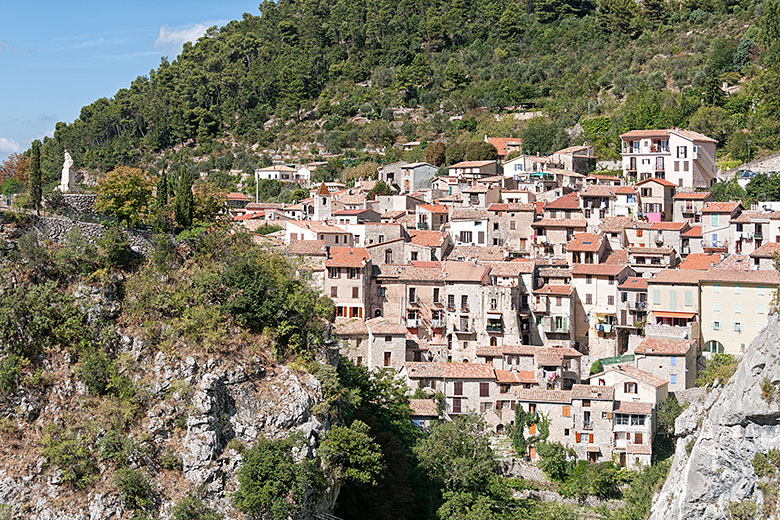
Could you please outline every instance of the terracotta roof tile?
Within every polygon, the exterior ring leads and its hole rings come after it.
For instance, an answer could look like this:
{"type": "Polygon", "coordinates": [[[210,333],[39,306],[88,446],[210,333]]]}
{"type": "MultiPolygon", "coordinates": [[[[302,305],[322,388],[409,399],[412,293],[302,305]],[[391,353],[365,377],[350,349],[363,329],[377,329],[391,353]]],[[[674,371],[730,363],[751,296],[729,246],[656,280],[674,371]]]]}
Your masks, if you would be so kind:
{"type": "Polygon", "coordinates": [[[451,169],[454,168],[475,168],[473,167],[479,168],[497,163],[493,160],[485,160],[483,161],[465,161],[454,164],[448,167],[451,169]]]}
{"type": "Polygon", "coordinates": [[[326,186],[327,185],[323,182],[320,186],[316,194],[319,195],[329,195],[330,193],[326,186]]]}
{"type": "Polygon", "coordinates": [[[509,152],[509,146],[522,148],[522,139],[518,138],[487,137],[487,142],[493,145],[496,149],[500,157],[506,156],[509,152]]]}
{"type": "Polygon", "coordinates": [[[412,244],[429,247],[439,247],[446,241],[446,232],[426,230],[412,230],[410,233],[410,241],[412,244]]]}
{"type": "Polygon", "coordinates": [[[587,221],[584,219],[559,219],[545,218],[531,224],[532,227],[537,228],[543,227],[550,228],[587,228],[587,221]]]}
{"type": "Polygon", "coordinates": [[[440,368],[444,378],[453,379],[487,379],[494,380],[496,376],[492,365],[485,363],[441,363],[440,368]]]}
{"type": "Polygon", "coordinates": [[[664,379],[646,371],[629,364],[619,364],[615,365],[611,365],[612,370],[618,371],[628,376],[652,385],[658,387],[668,383],[668,380],[664,379]]]}
{"type": "Polygon", "coordinates": [[[442,372],[440,367],[440,363],[434,362],[405,362],[404,365],[406,372],[408,378],[442,378],[442,372]]]}
{"type": "Polygon", "coordinates": [[[632,130],[620,135],[621,138],[629,139],[633,138],[637,138],[639,139],[643,138],[662,137],[669,137],[669,129],[650,129],[648,130],[632,130]]]}
{"type": "Polygon", "coordinates": [[[694,340],[663,338],[646,338],[636,347],[635,351],[637,354],[654,355],[685,355],[694,343],[694,340]]]}
{"type": "Polygon", "coordinates": [[[623,265],[627,264],[628,260],[628,251],[620,249],[622,250],[617,250],[611,251],[603,263],[609,265],[623,265]]]}
{"type": "Polygon", "coordinates": [[[469,208],[459,208],[451,210],[453,211],[450,214],[450,220],[487,220],[490,216],[487,210],[480,210],[469,208]]]}
{"type": "Polygon", "coordinates": [[[712,197],[711,192],[679,192],[674,195],[674,199],[679,200],[704,200],[712,197]]]}
{"type": "Polygon", "coordinates": [[[511,384],[516,384],[519,382],[516,376],[516,372],[508,370],[503,370],[495,369],[496,380],[498,383],[511,384]]]}
{"type": "Polygon", "coordinates": [[[406,335],[407,331],[406,327],[405,327],[399,323],[392,322],[383,317],[377,317],[366,321],[367,328],[371,334],[386,335],[406,335]]]}
{"type": "Polygon", "coordinates": [[[423,417],[438,417],[437,404],[435,399],[409,399],[409,403],[412,416],[423,417]]]}
{"type": "Polygon", "coordinates": [[[442,263],[443,267],[445,281],[449,283],[454,282],[481,282],[490,270],[490,266],[481,266],[468,262],[446,261],[442,263]]]}
{"type": "Polygon", "coordinates": [[[649,183],[656,183],[662,185],[666,187],[676,187],[676,185],[668,180],[662,179],[653,178],[649,178],[636,183],[636,187],[642,185],[649,183]]]}
{"type": "Polygon", "coordinates": [[[614,387],[608,386],[601,386],[578,384],[573,385],[571,392],[572,394],[572,399],[610,400],[614,400],[614,387]]]}
{"type": "Polygon", "coordinates": [[[741,207],[741,203],[737,201],[733,201],[729,202],[706,202],[702,210],[702,213],[731,213],[741,207]]]}
{"type": "Polygon", "coordinates": [[[507,256],[507,252],[499,247],[483,246],[468,246],[463,245],[454,247],[448,256],[448,259],[467,261],[504,261],[507,256]]]}
{"type": "Polygon", "coordinates": [[[672,231],[680,231],[687,228],[690,224],[687,222],[654,222],[651,226],[651,230],[672,231]]]}
{"type": "Polygon", "coordinates": [[[240,201],[248,201],[251,199],[245,195],[241,193],[233,192],[227,194],[227,200],[240,201]]]}
{"type": "Polygon", "coordinates": [[[718,263],[723,259],[724,255],[719,253],[691,253],[679,264],[678,268],[682,270],[707,270],[718,263]]]}
{"type": "MultiPolygon", "coordinates": [[[[616,187],[612,186],[595,184],[583,187],[580,193],[580,197],[614,197],[615,193],[616,187]]],[[[634,189],[631,189],[632,194],[634,189]]]]}
{"type": "Polygon", "coordinates": [[[567,246],[567,251],[584,252],[597,252],[601,247],[603,236],[593,233],[576,233],[567,246]]]}
{"type": "Polygon", "coordinates": [[[363,267],[366,263],[370,261],[370,256],[366,248],[354,247],[338,247],[334,246],[329,249],[329,258],[326,262],[326,267],[363,267]]]}
{"type": "Polygon", "coordinates": [[[680,234],[682,237],[691,238],[702,238],[702,225],[694,225],[688,230],[680,234]]]}
{"type": "Polygon", "coordinates": [[[619,289],[626,290],[647,290],[647,278],[639,277],[627,277],[623,282],[623,283],[619,285],[619,289]]]}
{"type": "Polygon", "coordinates": [[[703,274],[702,271],[696,270],[663,269],[657,273],[651,278],[647,280],[649,284],[661,283],[664,284],[677,284],[681,283],[686,284],[698,284],[699,281],[703,274]]]}
{"type": "Polygon", "coordinates": [[[616,401],[613,411],[616,413],[645,415],[651,415],[653,407],[652,403],[644,402],[620,401],[616,401]]]}
{"type": "Polygon", "coordinates": [[[499,212],[499,211],[506,212],[514,212],[535,211],[535,205],[531,203],[493,203],[488,207],[488,211],[499,212]]]}
{"type": "Polygon", "coordinates": [[[631,247],[627,248],[629,254],[660,254],[665,255],[674,253],[674,248],[671,246],[666,246],[664,247],[631,247]]]}
{"type": "Polygon", "coordinates": [[[548,284],[534,291],[533,290],[534,294],[540,294],[560,296],[570,296],[573,291],[573,287],[569,285],[550,285],[548,284]]]}
{"type": "Polygon", "coordinates": [[[424,281],[443,282],[444,278],[440,263],[435,266],[424,266],[409,264],[381,264],[375,267],[377,281],[381,283],[384,280],[393,280],[424,281]]]}
{"type": "Polygon", "coordinates": [[[724,269],[711,269],[702,273],[701,282],[708,282],[737,283],[745,283],[775,285],[780,281],[780,277],[775,269],[767,270],[747,270],[743,271],[724,269]]]}
{"type": "Polygon", "coordinates": [[[578,264],[572,268],[572,275],[584,275],[607,276],[616,276],[622,272],[628,266],[617,264],[578,264]]]}
{"type": "Polygon", "coordinates": [[[578,192],[571,192],[560,197],[544,205],[545,210],[552,209],[556,210],[560,209],[569,210],[573,210],[580,209],[580,201],[578,192]]]}
{"type": "Polygon", "coordinates": [[[337,318],[335,323],[333,332],[336,336],[345,335],[367,335],[368,331],[365,320],[353,318],[349,319],[337,318]]]}
{"type": "Polygon", "coordinates": [[[772,242],[768,242],[763,244],[753,252],[749,256],[753,258],[773,258],[775,255],[780,254],[780,243],[772,242]]]}
{"type": "Polygon", "coordinates": [[[649,444],[637,444],[629,443],[626,448],[627,454],[633,454],[652,455],[652,446],[649,444]]]}
{"type": "Polygon", "coordinates": [[[288,250],[290,254],[308,256],[326,256],[327,250],[326,242],[323,240],[296,240],[289,243],[288,250]]]}
{"type": "Polygon", "coordinates": [[[502,261],[498,262],[492,261],[486,261],[482,263],[491,268],[490,273],[491,276],[504,276],[515,277],[521,274],[531,274],[534,270],[534,266],[533,262],[512,262],[502,261]]]}
{"type": "Polygon", "coordinates": [[[418,206],[415,208],[426,210],[432,213],[437,214],[444,214],[449,212],[449,208],[447,206],[439,204],[423,204],[418,206]]]}

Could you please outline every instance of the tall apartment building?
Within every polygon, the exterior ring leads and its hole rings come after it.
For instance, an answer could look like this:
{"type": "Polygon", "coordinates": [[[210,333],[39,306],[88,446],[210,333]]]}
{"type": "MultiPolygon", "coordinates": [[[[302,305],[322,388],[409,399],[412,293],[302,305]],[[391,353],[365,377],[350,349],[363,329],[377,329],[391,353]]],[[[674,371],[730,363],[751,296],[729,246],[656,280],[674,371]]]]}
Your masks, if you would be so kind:
{"type": "Polygon", "coordinates": [[[624,176],[642,180],[650,178],[665,179],[679,187],[692,188],[709,188],[716,180],[716,149],[717,141],[697,132],[675,128],[652,130],[634,130],[621,135],[624,176]]]}

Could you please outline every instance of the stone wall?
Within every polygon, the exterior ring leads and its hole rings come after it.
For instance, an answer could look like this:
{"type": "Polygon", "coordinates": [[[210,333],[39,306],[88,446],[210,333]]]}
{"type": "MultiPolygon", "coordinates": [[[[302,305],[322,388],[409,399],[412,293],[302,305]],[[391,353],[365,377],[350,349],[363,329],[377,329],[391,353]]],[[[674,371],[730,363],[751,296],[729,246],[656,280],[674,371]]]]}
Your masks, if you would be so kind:
{"type": "Polygon", "coordinates": [[[95,213],[95,200],[98,196],[94,194],[63,194],[63,204],[65,208],[76,213],[85,213],[90,214],[95,213]]]}

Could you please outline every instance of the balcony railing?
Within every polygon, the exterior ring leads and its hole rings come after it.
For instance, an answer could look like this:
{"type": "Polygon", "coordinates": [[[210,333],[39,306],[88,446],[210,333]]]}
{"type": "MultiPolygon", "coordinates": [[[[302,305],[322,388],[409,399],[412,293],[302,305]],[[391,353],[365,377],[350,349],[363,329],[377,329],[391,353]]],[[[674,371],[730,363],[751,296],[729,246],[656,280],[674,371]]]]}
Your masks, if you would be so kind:
{"type": "Polygon", "coordinates": [[[441,319],[432,319],[430,322],[430,327],[433,329],[444,328],[445,324],[445,320],[441,319]]]}
{"type": "Polygon", "coordinates": [[[638,310],[642,310],[646,309],[647,305],[647,302],[645,301],[637,301],[635,302],[634,303],[634,308],[638,310]]]}
{"type": "Polygon", "coordinates": [[[418,222],[417,225],[417,229],[423,230],[427,230],[428,229],[428,225],[427,222],[418,222]]]}
{"type": "Polygon", "coordinates": [[[499,323],[492,323],[494,324],[488,323],[486,327],[487,332],[499,333],[503,332],[503,325],[499,323]]]}
{"type": "Polygon", "coordinates": [[[412,319],[408,318],[407,320],[406,318],[406,327],[409,328],[419,328],[421,319],[412,319]]]}

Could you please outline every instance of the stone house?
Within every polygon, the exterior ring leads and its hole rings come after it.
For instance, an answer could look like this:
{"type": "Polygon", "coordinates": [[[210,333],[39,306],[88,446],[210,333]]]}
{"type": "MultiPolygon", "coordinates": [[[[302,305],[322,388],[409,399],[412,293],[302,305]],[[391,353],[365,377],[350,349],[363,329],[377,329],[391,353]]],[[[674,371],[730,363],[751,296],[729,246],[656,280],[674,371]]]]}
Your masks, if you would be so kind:
{"type": "Polygon", "coordinates": [[[408,249],[409,253],[405,259],[406,262],[421,260],[441,261],[445,258],[452,248],[453,244],[448,233],[443,231],[414,230],[410,232],[410,239],[408,249]]]}
{"type": "Polygon", "coordinates": [[[549,202],[544,205],[543,216],[544,219],[584,219],[584,214],[582,207],[582,203],[579,196],[579,192],[570,192],[555,199],[549,202]]]}
{"type": "MultiPolygon", "coordinates": [[[[571,446],[574,435],[573,429],[574,423],[571,407],[571,390],[548,390],[535,388],[531,389],[517,388],[516,393],[516,406],[521,407],[527,414],[541,414],[549,420],[549,429],[548,442],[558,442],[566,446],[571,446]]],[[[527,427],[524,435],[528,436],[538,434],[537,426],[533,424],[527,427]]],[[[535,448],[530,446],[527,453],[531,460],[537,460],[538,456],[535,448]]]]}
{"type": "Polygon", "coordinates": [[[375,211],[368,209],[344,209],[332,212],[331,217],[335,220],[337,224],[344,225],[354,225],[363,224],[369,222],[380,222],[380,215],[375,211]]]}
{"type": "Polygon", "coordinates": [[[400,263],[402,263],[407,255],[407,243],[405,238],[401,237],[365,246],[368,251],[374,265],[400,263]]]}
{"type": "Polygon", "coordinates": [[[729,237],[728,242],[729,252],[733,254],[746,254],[750,255],[756,250],[768,244],[777,243],[780,237],[771,235],[770,231],[772,227],[772,212],[750,212],[746,211],[741,213],[730,221],[729,237]]]}
{"type": "Polygon", "coordinates": [[[378,368],[391,369],[394,373],[399,371],[406,361],[417,360],[422,360],[422,354],[419,349],[409,348],[409,342],[407,342],[407,329],[404,325],[388,320],[383,317],[377,317],[366,321],[368,336],[366,358],[366,365],[369,369],[378,368]]]}
{"type": "Polygon", "coordinates": [[[630,350],[630,337],[637,335],[642,328],[647,316],[647,278],[637,277],[627,277],[618,287],[620,294],[617,306],[617,354],[621,355],[630,350]]]}
{"type": "Polygon", "coordinates": [[[776,255],[780,254],[780,243],[776,242],[767,242],[751,253],[749,255],[753,264],[754,268],[761,270],[769,270],[774,269],[774,259],[776,255]]]}
{"type": "Polygon", "coordinates": [[[528,335],[531,316],[529,305],[529,294],[531,287],[525,284],[522,275],[531,275],[534,267],[532,262],[486,262],[482,264],[490,267],[489,278],[489,283],[483,286],[483,297],[485,313],[481,318],[488,337],[488,344],[492,346],[521,343],[523,339],[529,339],[528,335]]]}
{"type": "Polygon", "coordinates": [[[692,387],[697,375],[697,352],[695,340],[652,337],[646,337],[635,349],[635,362],[636,367],[657,377],[669,381],[668,391],[672,393],[692,387]]]}
{"type": "Polygon", "coordinates": [[[468,262],[460,262],[446,261],[442,263],[445,288],[446,322],[446,328],[448,344],[450,348],[450,356],[453,361],[474,362],[476,349],[480,345],[490,343],[489,334],[483,320],[487,310],[483,297],[483,287],[489,283],[490,266],[478,265],[468,262]]]}
{"type": "Polygon", "coordinates": [[[609,461],[612,457],[613,419],[612,415],[615,406],[614,395],[614,388],[588,385],[574,385],[571,394],[571,410],[573,418],[573,425],[574,441],[571,445],[579,459],[584,459],[590,462],[609,461]]]}
{"type": "Polygon", "coordinates": [[[463,205],[477,209],[485,209],[491,204],[499,202],[501,198],[501,192],[500,187],[489,187],[482,184],[474,184],[476,185],[469,186],[461,190],[463,197],[463,205]]]}
{"type": "Polygon", "coordinates": [[[575,233],[585,231],[587,227],[587,222],[583,219],[571,219],[550,217],[552,218],[544,218],[533,223],[531,227],[535,230],[534,250],[535,256],[551,256],[561,258],[565,258],[568,244],[572,239],[575,233]]]}
{"type": "Polygon", "coordinates": [[[447,206],[439,204],[422,204],[415,207],[416,214],[415,221],[417,230],[433,230],[438,231],[442,230],[448,221],[449,214],[449,210],[447,206]]]}
{"type": "Polygon", "coordinates": [[[534,309],[534,316],[537,329],[541,337],[541,343],[545,345],[549,344],[560,345],[569,347],[574,344],[572,329],[574,320],[575,307],[574,288],[569,285],[546,285],[534,291],[535,300],[534,309]]]}
{"type": "Polygon", "coordinates": [[[580,382],[581,362],[582,353],[568,347],[560,347],[516,345],[505,345],[503,346],[483,346],[477,349],[477,361],[491,364],[496,370],[508,370],[517,374],[519,382],[528,387],[535,387],[553,389],[569,389],[580,382]]]}
{"type": "Polygon", "coordinates": [[[581,263],[588,264],[597,264],[602,262],[606,257],[608,252],[606,239],[601,235],[593,233],[576,233],[567,247],[567,254],[570,266],[581,263]]]}
{"type": "Polygon", "coordinates": [[[325,263],[326,275],[324,282],[324,293],[333,300],[336,307],[337,317],[362,318],[368,317],[369,294],[372,270],[371,258],[366,248],[336,247],[331,247],[328,252],[328,258],[325,263]]]}
{"type": "Polygon", "coordinates": [[[363,234],[364,238],[363,242],[365,246],[384,242],[401,238],[407,238],[409,235],[406,230],[402,225],[396,223],[376,222],[366,222],[364,228],[363,234]]]}
{"type": "Polygon", "coordinates": [[[338,318],[334,324],[332,333],[339,346],[339,353],[345,356],[358,366],[365,366],[371,369],[377,368],[381,366],[375,363],[382,363],[382,355],[377,359],[373,359],[371,350],[368,344],[368,331],[365,319],[353,318],[338,318]]]}
{"type": "Polygon", "coordinates": [[[651,405],[653,412],[652,431],[654,435],[657,426],[655,422],[658,405],[668,398],[668,380],[656,376],[651,373],[641,370],[630,364],[614,364],[607,366],[605,370],[590,376],[589,381],[591,385],[606,386],[614,388],[614,396],[616,401],[631,403],[647,403],[651,405]]]}
{"type": "Polygon", "coordinates": [[[499,387],[496,383],[496,376],[492,366],[482,363],[447,363],[425,362],[406,362],[399,375],[405,379],[411,390],[421,389],[433,392],[441,392],[444,396],[444,412],[448,415],[455,415],[473,413],[479,413],[484,414],[494,409],[494,403],[499,399],[499,387]]]}
{"type": "Polygon", "coordinates": [[[300,263],[296,266],[296,270],[299,276],[309,281],[310,285],[317,290],[322,290],[325,278],[325,263],[327,259],[328,253],[325,241],[315,240],[300,240],[291,242],[287,248],[287,253],[299,259],[300,263]]]}
{"type": "Polygon", "coordinates": [[[714,196],[708,192],[688,192],[680,191],[675,194],[673,198],[673,221],[677,222],[684,221],[695,222],[697,223],[701,221],[701,213],[703,208],[706,203],[715,201],[714,196]]]}
{"type": "Polygon", "coordinates": [[[325,241],[327,247],[350,247],[354,246],[354,236],[348,231],[338,226],[332,225],[318,221],[304,220],[306,221],[289,221],[285,222],[285,243],[289,244],[293,241],[302,240],[320,240],[325,241]]]}
{"type": "Polygon", "coordinates": [[[514,254],[523,255],[530,255],[533,230],[531,226],[535,219],[535,204],[505,203],[495,203],[488,206],[489,224],[492,245],[507,248],[514,254]]]}
{"type": "Polygon", "coordinates": [[[647,336],[658,337],[666,337],[691,340],[697,347],[700,333],[699,298],[699,280],[706,271],[694,270],[670,270],[659,271],[654,277],[647,280],[648,314],[646,329],[647,336]]]}
{"type": "Polygon", "coordinates": [[[450,217],[450,233],[455,245],[485,246],[490,244],[489,228],[488,224],[490,217],[489,211],[466,208],[452,209],[450,217]]]}
{"type": "Polygon", "coordinates": [[[672,246],[665,246],[661,247],[627,247],[628,259],[628,263],[638,275],[645,277],[649,277],[662,270],[676,267],[679,262],[679,259],[675,250],[672,246]]]}
{"type": "Polygon", "coordinates": [[[425,162],[403,164],[400,169],[401,176],[399,185],[401,194],[416,192],[421,189],[429,187],[431,179],[439,172],[437,167],[425,162]]]}
{"type": "Polygon", "coordinates": [[[498,175],[501,171],[497,161],[486,160],[484,161],[466,161],[457,163],[448,167],[449,178],[462,178],[466,180],[471,181],[486,177],[498,175]]]}
{"type": "Polygon", "coordinates": [[[681,240],[681,245],[680,256],[685,257],[690,254],[704,253],[702,237],[702,225],[695,225],[680,234],[681,240]]]}

